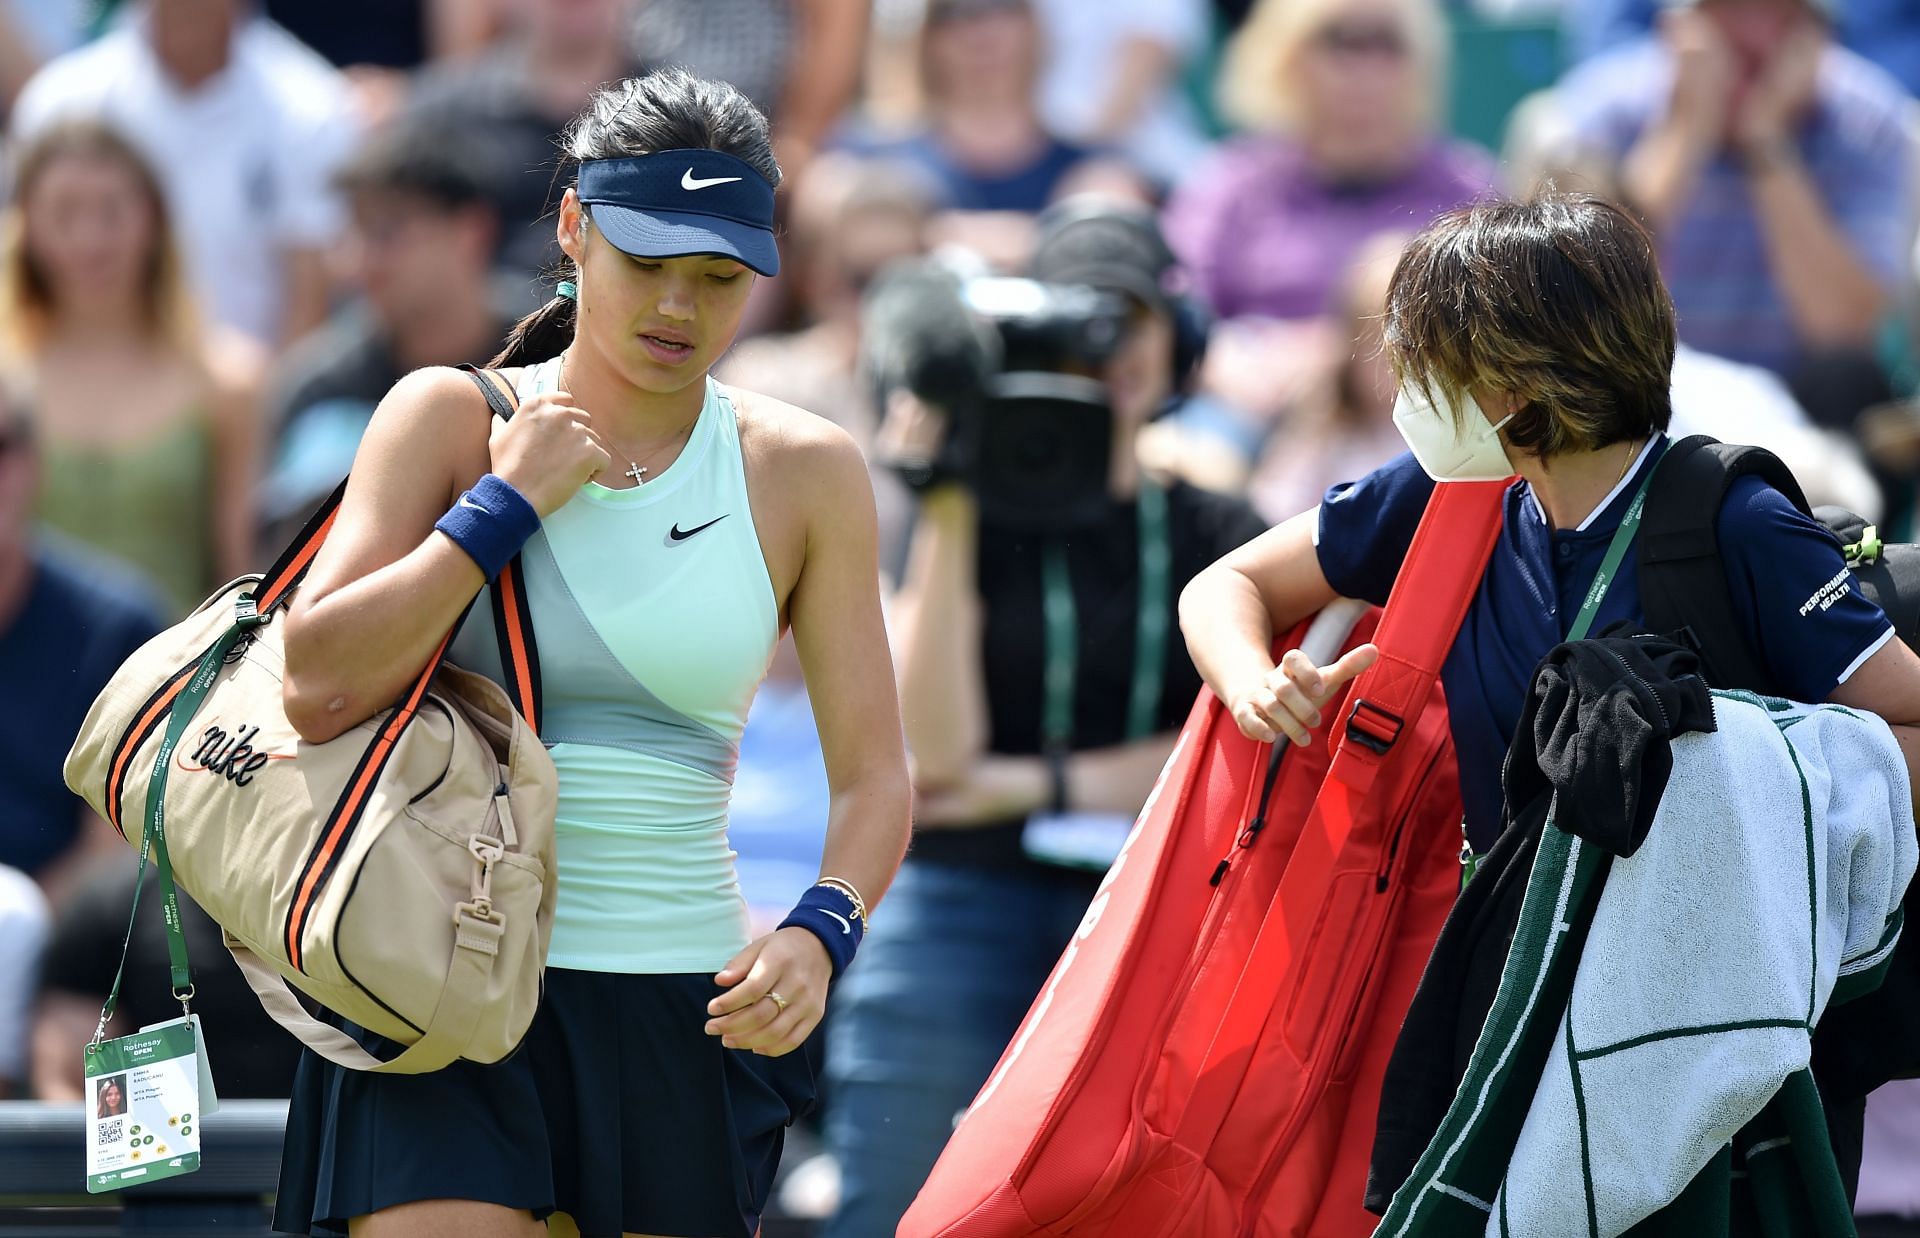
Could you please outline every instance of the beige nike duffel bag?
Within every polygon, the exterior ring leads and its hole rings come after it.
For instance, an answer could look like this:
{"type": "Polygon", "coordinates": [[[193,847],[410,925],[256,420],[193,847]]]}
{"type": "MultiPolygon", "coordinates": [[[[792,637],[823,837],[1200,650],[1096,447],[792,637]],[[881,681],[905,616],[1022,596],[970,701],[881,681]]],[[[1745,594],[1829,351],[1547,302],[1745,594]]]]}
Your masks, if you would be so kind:
{"type": "MultiPolygon", "coordinates": [[[[119,669],[92,707],[65,764],[66,782],[138,848],[151,832],[149,793],[159,789],[166,851],[179,885],[223,928],[229,947],[269,1013],[319,1055],[348,1068],[394,1073],[428,1072],[463,1058],[487,1064],[505,1057],[521,1041],[538,1003],[555,896],[553,830],[558,775],[535,731],[494,681],[443,663],[446,641],[399,704],[325,744],[300,741],[283,712],[281,612],[330,526],[338,490],[273,570],[226,585],[183,621],[147,642],[119,669]],[[383,1063],[343,1032],[306,1014],[288,984],[345,1018],[407,1048],[383,1063]]],[[[517,560],[491,587],[508,675],[530,717],[537,713],[533,647],[517,560]]],[[[498,413],[499,393],[479,379],[498,413]]]]}

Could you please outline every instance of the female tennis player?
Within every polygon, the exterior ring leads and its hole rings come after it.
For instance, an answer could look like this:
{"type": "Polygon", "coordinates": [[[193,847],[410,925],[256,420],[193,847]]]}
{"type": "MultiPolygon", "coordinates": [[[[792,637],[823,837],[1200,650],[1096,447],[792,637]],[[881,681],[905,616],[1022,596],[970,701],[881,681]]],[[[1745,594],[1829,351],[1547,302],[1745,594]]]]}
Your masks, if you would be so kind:
{"type": "MultiPolygon", "coordinates": [[[[813,1078],[798,1052],[905,849],[910,808],[902,734],[879,600],[874,506],[865,464],[850,438],[828,422],[707,376],[734,339],[756,274],[775,274],[774,193],[779,177],[763,116],[735,89],[674,70],[604,89],[568,132],[578,172],[557,216],[568,275],[551,301],[516,327],[496,364],[519,395],[511,422],[492,422],[471,380],[455,370],[423,369],[397,383],[369,425],[337,523],[287,619],[285,700],[292,723],[313,742],[340,734],[395,699],[486,580],[522,550],[543,677],[543,731],[559,773],[558,896],[542,1005],[521,1049],[504,1062],[397,1078],[354,1073],[304,1055],[294,1085],[276,1224],[297,1233],[486,1238],[560,1232],[752,1238],[790,1121],[812,1102],[813,1078]],[[726,836],[729,785],[747,710],[783,630],[791,626],[812,696],[833,794],[822,878],[777,931],[751,942],[726,836]]],[[[482,671],[499,667],[484,605],[455,639],[455,660],[482,671]]]]}

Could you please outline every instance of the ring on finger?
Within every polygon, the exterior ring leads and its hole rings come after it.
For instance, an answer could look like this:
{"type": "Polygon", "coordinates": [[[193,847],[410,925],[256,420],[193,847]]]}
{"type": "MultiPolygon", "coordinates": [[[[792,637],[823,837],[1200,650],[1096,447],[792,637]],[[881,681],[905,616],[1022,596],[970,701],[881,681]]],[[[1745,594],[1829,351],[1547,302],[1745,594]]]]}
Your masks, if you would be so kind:
{"type": "Polygon", "coordinates": [[[776,992],[770,990],[767,995],[772,1001],[774,1001],[783,1014],[791,1003],[776,992]]]}

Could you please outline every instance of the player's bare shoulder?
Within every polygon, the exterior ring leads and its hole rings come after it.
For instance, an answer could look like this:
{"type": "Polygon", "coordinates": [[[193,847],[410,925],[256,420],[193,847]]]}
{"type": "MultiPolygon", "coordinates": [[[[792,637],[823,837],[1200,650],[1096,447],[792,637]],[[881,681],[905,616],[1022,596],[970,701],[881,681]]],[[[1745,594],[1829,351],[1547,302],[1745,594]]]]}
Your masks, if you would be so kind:
{"type": "Polygon", "coordinates": [[[779,502],[814,509],[818,502],[853,502],[871,505],[871,487],[863,454],[853,436],[830,419],[763,394],[731,386],[723,388],[734,406],[744,458],[756,491],[770,488],[759,484],[763,479],[779,492],[779,502]]]}
{"type": "Polygon", "coordinates": [[[488,469],[488,444],[494,419],[484,397],[468,375],[455,368],[435,366],[415,370],[402,377],[380,401],[369,424],[355,469],[383,457],[409,460],[419,466],[423,475],[442,475],[449,484],[457,480],[462,488],[488,469]]]}

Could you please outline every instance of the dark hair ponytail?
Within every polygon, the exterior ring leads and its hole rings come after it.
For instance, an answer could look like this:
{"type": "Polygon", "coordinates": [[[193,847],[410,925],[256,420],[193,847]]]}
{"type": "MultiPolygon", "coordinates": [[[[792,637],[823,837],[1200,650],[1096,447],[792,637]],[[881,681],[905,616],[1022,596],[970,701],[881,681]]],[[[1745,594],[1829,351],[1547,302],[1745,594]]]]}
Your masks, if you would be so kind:
{"type": "Polygon", "coordinates": [[[548,301],[518,321],[510,330],[500,351],[487,364],[489,368],[513,368],[542,362],[561,353],[572,341],[577,317],[575,301],[571,298],[555,295],[548,301]]]}
{"type": "MultiPolygon", "coordinates": [[[[568,161],[576,166],[580,161],[635,157],[660,151],[683,149],[714,149],[743,160],[777,189],[783,175],[774,156],[767,118],[745,95],[727,83],[698,78],[681,68],[665,69],[602,87],[568,128],[562,141],[568,161]]],[[[519,321],[509,333],[501,352],[489,362],[490,368],[515,367],[543,361],[561,352],[572,341],[578,311],[574,299],[556,296],[519,321]]],[[[577,280],[571,260],[564,262],[555,279],[577,280]]]]}

